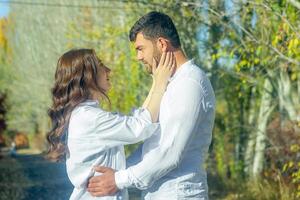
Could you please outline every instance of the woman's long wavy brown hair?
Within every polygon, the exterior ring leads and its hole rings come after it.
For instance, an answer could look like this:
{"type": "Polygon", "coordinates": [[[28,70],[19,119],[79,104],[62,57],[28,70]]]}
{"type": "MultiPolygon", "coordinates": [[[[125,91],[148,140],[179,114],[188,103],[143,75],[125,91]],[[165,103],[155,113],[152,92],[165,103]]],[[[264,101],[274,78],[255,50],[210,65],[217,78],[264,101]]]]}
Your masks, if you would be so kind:
{"type": "Polygon", "coordinates": [[[92,49],[74,49],[76,50],[71,50],[65,53],[59,58],[55,74],[55,82],[52,91],[52,98],[53,104],[48,113],[52,122],[52,127],[47,136],[47,140],[49,144],[49,150],[48,148],[47,158],[54,161],[61,161],[65,160],[68,149],[66,144],[67,142],[67,129],[68,123],[71,113],[76,106],[86,100],[92,98],[92,94],[99,94],[105,97],[109,100],[104,91],[98,84],[98,79],[100,71],[100,67],[107,69],[96,55],[95,51],[92,49]]]}

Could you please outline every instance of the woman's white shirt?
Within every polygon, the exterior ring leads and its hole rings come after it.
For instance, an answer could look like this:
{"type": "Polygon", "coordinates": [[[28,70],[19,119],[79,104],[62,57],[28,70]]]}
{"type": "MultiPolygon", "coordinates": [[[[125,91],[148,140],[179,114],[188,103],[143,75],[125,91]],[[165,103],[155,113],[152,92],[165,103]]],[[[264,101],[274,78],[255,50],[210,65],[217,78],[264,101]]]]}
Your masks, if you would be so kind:
{"type": "MultiPolygon", "coordinates": [[[[136,143],[150,137],[160,126],[156,123],[152,123],[150,112],[146,109],[138,109],[134,111],[132,116],[125,116],[105,111],[99,107],[98,101],[88,100],[78,105],[73,111],[72,111],[67,132],[68,137],[67,138],[68,154],[66,162],[68,176],[74,187],[70,200],[85,199],[95,199],[87,190],[87,183],[89,178],[98,174],[93,171],[93,167],[98,165],[110,167],[116,170],[126,169],[124,149],[123,145],[128,144],[136,143]]],[[[114,196],[95,198],[98,199],[106,200],[121,199],[128,199],[128,195],[126,190],[121,190],[114,196]]]]}

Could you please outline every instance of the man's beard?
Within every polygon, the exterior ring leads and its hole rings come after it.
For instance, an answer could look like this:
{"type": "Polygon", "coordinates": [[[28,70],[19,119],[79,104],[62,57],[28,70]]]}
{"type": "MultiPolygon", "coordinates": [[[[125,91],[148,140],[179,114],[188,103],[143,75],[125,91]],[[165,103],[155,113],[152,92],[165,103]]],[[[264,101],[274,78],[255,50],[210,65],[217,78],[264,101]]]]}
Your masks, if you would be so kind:
{"type": "MultiPolygon", "coordinates": [[[[156,62],[157,67],[156,65],[155,68],[155,69],[157,68],[160,61],[161,55],[162,55],[157,48],[155,48],[153,53],[153,57],[156,62]]],[[[152,64],[151,65],[148,63],[144,64],[146,65],[146,69],[149,74],[153,74],[152,69],[154,64],[155,64],[152,60],[152,64]]]]}

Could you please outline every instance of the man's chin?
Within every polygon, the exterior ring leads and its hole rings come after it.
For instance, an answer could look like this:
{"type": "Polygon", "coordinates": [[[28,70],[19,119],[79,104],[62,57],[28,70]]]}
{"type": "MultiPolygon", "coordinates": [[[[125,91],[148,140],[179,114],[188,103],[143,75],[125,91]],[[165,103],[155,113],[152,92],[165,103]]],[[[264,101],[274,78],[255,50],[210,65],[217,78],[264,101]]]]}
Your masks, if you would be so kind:
{"type": "Polygon", "coordinates": [[[152,69],[152,68],[149,64],[145,64],[147,73],[149,74],[153,74],[152,69]]]}

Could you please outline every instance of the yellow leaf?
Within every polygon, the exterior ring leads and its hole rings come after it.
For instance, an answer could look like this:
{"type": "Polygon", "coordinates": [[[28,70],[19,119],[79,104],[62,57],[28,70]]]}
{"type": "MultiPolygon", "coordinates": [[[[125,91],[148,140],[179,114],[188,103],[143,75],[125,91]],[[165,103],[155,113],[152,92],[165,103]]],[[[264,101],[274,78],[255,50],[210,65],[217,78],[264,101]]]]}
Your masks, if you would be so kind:
{"type": "Polygon", "coordinates": [[[281,41],[281,37],[282,36],[278,35],[276,36],[275,37],[275,38],[272,42],[273,46],[275,46],[281,41]]]}
{"type": "Polygon", "coordinates": [[[291,160],[288,164],[288,167],[291,168],[294,166],[294,162],[292,161],[291,160]]]}
{"type": "Polygon", "coordinates": [[[243,60],[240,62],[240,66],[244,66],[247,65],[248,61],[247,60],[243,60]]]}
{"type": "Polygon", "coordinates": [[[292,73],[291,78],[292,81],[295,81],[297,78],[297,74],[296,73],[292,73]]]}
{"type": "Polygon", "coordinates": [[[299,41],[296,37],[294,40],[294,46],[297,47],[299,43],[299,41]]]}
{"type": "Polygon", "coordinates": [[[298,152],[300,150],[300,146],[298,144],[294,144],[290,146],[290,150],[293,152],[298,152]]]}
{"type": "Polygon", "coordinates": [[[5,45],[7,41],[7,40],[4,34],[6,23],[7,23],[5,19],[0,19],[0,46],[2,49],[5,45]]]}
{"type": "Polygon", "coordinates": [[[282,172],[283,171],[284,173],[287,169],[288,165],[286,164],[284,164],[282,172]]]}
{"type": "Polygon", "coordinates": [[[216,59],[216,55],[214,53],[212,56],[212,60],[215,60],[216,59]]]}
{"type": "Polygon", "coordinates": [[[290,50],[295,46],[293,44],[294,40],[290,40],[288,47],[289,51],[290,50]]]}
{"type": "Polygon", "coordinates": [[[284,23],[283,25],[283,29],[287,32],[288,32],[289,28],[288,24],[284,23]]]}

